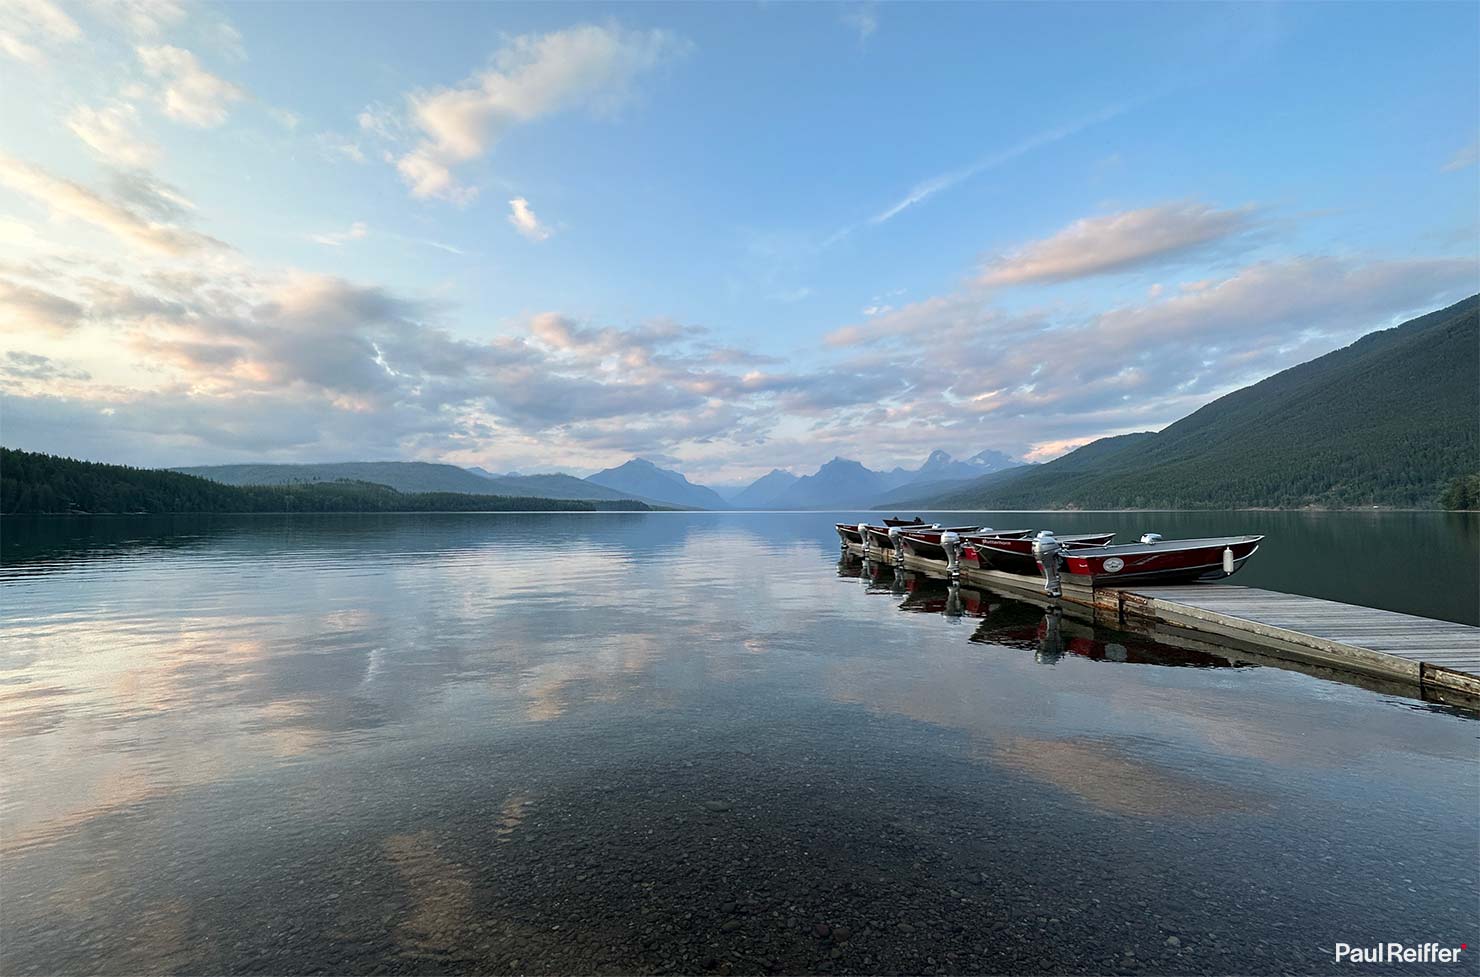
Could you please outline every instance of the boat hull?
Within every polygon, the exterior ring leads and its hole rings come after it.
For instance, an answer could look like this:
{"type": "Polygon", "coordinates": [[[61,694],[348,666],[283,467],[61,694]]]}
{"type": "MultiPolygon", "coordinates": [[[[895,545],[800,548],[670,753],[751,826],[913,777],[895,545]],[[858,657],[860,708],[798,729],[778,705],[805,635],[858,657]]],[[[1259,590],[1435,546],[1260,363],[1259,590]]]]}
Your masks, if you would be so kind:
{"type": "Polygon", "coordinates": [[[900,536],[900,545],[906,553],[922,558],[947,562],[947,555],[944,548],[940,545],[940,537],[945,531],[954,532],[961,536],[983,534],[979,527],[946,527],[927,531],[904,531],[900,536]]]}
{"type": "Polygon", "coordinates": [[[1239,540],[1197,547],[1135,548],[1136,552],[1116,553],[1116,547],[1100,548],[1095,551],[1067,551],[1061,557],[1063,570],[1071,580],[1095,587],[1119,587],[1129,584],[1164,584],[1210,581],[1224,579],[1237,572],[1258,550],[1261,537],[1249,537],[1239,540]],[[1224,549],[1232,550],[1232,570],[1224,565],[1224,549]]]}
{"type": "MultiPolygon", "coordinates": [[[[977,556],[978,565],[983,568],[1023,575],[1038,575],[1041,571],[1033,552],[1033,539],[1029,537],[995,540],[973,541],[971,545],[977,556]]],[[[1114,537],[1115,533],[1103,533],[1059,537],[1060,543],[1068,549],[1103,546],[1114,537]]]]}

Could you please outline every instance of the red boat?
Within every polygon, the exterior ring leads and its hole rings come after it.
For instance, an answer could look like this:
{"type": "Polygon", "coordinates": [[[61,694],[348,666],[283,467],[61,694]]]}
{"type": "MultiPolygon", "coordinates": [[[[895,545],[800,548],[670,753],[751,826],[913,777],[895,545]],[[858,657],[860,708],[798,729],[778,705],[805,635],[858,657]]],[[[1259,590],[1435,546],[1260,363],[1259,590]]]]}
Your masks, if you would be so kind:
{"type": "Polygon", "coordinates": [[[1257,550],[1264,536],[1254,535],[1178,540],[1164,540],[1154,534],[1147,534],[1138,543],[1068,549],[1057,554],[1062,569],[1080,582],[1098,587],[1119,586],[1125,583],[1170,583],[1223,579],[1238,571],[1257,550]]]}
{"type": "Polygon", "coordinates": [[[844,544],[853,543],[863,545],[864,541],[857,524],[849,525],[850,524],[837,523],[835,528],[844,544]]]}
{"type": "MultiPolygon", "coordinates": [[[[893,539],[889,534],[889,527],[880,527],[868,525],[867,528],[868,543],[879,549],[892,552],[895,548],[893,539]]],[[[886,519],[886,523],[891,521],[886,519]]]]}
{"type": "Polygon", "coordinates": [[[924,558],[943,561],[947,560],[946,552],[939,542],[943,533],[952,532],[958,535],[984,536],[991,535],[994,531],[987,527],[971,526],[945,527],[934,526],[927,529],[918,529],[902,530],[899,536],[900,544],[907,553],[924,558]]]}
{"type": "MultiPolygon", "coordinates": [[[[964,565],[1028,575],[1039,573],[1037,562],[1033,552],[1033,539],[1025,533],[1009,538],[969,537],[960,556],[964,565]]],[[[1104,546],[1116,535],[1112,533],[1102,533],[1064,535],[1055,537],[1065,550],[1104,546]]]]}

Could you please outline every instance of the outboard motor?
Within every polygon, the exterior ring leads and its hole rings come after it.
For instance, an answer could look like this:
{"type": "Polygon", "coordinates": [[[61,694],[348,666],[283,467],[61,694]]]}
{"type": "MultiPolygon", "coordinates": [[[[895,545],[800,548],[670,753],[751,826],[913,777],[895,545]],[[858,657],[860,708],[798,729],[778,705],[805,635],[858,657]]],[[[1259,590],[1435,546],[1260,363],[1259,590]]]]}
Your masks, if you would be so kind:
{"type": "Polygon", "coordinates": [[[961,545],[961,539],[958,533],[951,531],[941,533],[940,544],[946,553],[948,574],[953,578],[958,577],[960,572],[959,561],[959,553],[961,545]]]}
{"type": "Polygon", "coordinates": [[[1153,544],[1162,540],[1163,536],[1157,533],[1146,533],[1140,537],[1139,542],[1143,544],[1153,544]]]}
{"type": "Polygon", "coordinates": [[[901,566],[903,562],[903,553],[900,541],[902,530],[898,527],[890,527],[887,532],[892,545],[893,557],[893,561],[896,567],[901,566]]]}
{"type": "Polygon", "coordinates": [[[859,534],[864,555],[866,558],[869,550],[869,535],[866,523],[861,523],[856,527],[859,534]]]}
{"type": "Polygon", "coordinates": [[[1059,567],[1060,553],[1063,546],[1050,531],[1040,531],[1034,539],[1032,545],[1032,552],[1045,579],[1045,592],[1048,596],[1057,598],[1062,595],[1059,567]]]}

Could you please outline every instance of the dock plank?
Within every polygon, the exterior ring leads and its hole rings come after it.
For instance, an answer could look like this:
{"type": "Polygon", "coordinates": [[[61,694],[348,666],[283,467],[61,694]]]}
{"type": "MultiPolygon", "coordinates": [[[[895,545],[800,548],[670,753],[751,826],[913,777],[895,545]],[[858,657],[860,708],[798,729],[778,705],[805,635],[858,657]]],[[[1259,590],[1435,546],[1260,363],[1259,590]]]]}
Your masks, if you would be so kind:
{"type": "Polygon", "coordinates": [[[1136,599],[1149,602],[1157,616],[1173,623],[1191,620],[1226,631],[1244,631],[1342,657],[1369,670],[1397,675],[1429,674],[1424,665],[1434,666],[1433,680],[1472,688],[1480,683],[1480,628],[1333,601],[1225,584],[1135,588],[1136,599]]]}

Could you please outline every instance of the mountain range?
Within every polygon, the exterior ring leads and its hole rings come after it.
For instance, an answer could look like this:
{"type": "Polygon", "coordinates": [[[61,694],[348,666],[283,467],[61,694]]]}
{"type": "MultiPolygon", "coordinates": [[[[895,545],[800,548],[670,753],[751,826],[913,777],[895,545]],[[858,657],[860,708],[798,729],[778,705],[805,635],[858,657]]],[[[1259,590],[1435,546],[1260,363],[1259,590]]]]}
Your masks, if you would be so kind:
{"type": "Polygon", "coordinates": [[[921,493],[913,502],[924,508],[978,509],[1436,506],[1446,486],[1480,470],[1480,295],[1368,336],[1347,346],[1219,398],[1165,429],[1098,440],[1045,464],[988,476],[936,493],[921,493]]]}
{"type": "Polygon", "coordinates": [[[917,468],[870,469],[854,459],[834,458],[809,476],[776,469],[749,484],[718,492],[641,457],[582,479],[564,473],[525,475],[419,462],[365,462],[313,465],[223,465],[175,469],[231,485],[278,485],[349,480],[384,485],[402,492],[448,492],[603,502],[629,501],[691,509],[817,509],[838,508],[973,509],[1435,506],[1448,483],[1480,472],[1479,296],[1474,296],[1228,394],[1162,430],[1099,439],[1044,465],[1024,464],[990,448],[963,460],[937,449],[917,468]]]}
{"type": "Polygon", "coordinates": [[[172,470],[232,486],[276,486],[355,481],[382,485],[404,493],[446,492],[602,502],[625,501],[688,509],[746,509],[861,507],[881,501],[891,492],[938,490],[982,474],[1018,464],[1002,453],[988,450],[962,462],[937,449],[917,470],[897,467],[886,472],[875,472],[852,460],[834,459],[813,475],[802,477],[777,469],[725,497],[709,487],[691,482],[682,474],[639,457],[583,478],[561,473],[523,475],[428,462],[351,462],[308,464],[241,464],[183,467],[172,470]]]}

